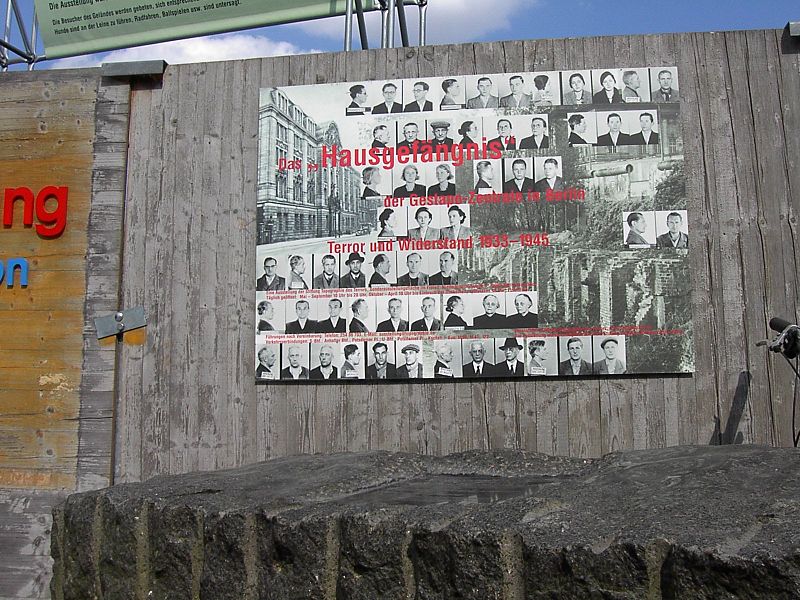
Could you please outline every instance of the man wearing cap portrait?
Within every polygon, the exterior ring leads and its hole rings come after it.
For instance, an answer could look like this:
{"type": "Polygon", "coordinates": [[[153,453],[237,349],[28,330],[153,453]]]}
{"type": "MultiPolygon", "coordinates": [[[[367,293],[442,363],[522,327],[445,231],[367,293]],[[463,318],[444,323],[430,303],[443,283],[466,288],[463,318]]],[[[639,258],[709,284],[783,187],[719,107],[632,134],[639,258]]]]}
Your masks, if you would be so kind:
{"type": "Polygon", "coordinates": [[[434,136],[430,141],[434,151],[440,148],[446,148],[450,151],[454,144],[454,140],[448,136],[450,124],[451,123],[441,120],[432,122],[431,126],[434,136]]]}
{"type": "Polygon", "coordinates": [[[404,345],[401,350],[405,360],[404,364],[396,368],[396,377],[402,379],[415,379],[424,377],[424,370],[423,366],[419,361],[419,357],[420,347],[414,343],[404,345]]]}
{"type": "Polygon", "coordinates": [[[593,364],[593,370],[595,374],[622,374],[626,372],[626,368],[623,362],[617,357],[619,344],[617,338],[611,337],[607,337],[601,342],[600,346],[604,354],[603,358],[593,364]]]}
{"type": "Polygon", "coordinates": [[[366,279],[364,273],[361,272],[361,268],[365,258],[357,252],[351,252],[345,264],[348,266],[349,270],[345,275],[340,278],[340,288],[366,288],[366,279]]]}

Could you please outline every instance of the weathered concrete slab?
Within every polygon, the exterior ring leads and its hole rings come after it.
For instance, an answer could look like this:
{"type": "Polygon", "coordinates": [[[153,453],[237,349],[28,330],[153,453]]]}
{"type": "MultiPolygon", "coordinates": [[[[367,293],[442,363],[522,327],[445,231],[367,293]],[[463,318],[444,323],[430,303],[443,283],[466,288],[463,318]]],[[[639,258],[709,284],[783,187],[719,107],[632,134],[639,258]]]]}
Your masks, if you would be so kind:
{"type": "Polygon", "coordinates": [[[52,587],[55,598],[259,599],[498,598],[799,598],[800,592],[800,455],[796,450],[744,446],[689,447],[618,453],[594,461],[559,458],[522,452],[468,453],[440,458],[378,452],[284,458],[239,469],[166,477],[72,496],[55,511],[53,545],[56,568],[52,587]]]}

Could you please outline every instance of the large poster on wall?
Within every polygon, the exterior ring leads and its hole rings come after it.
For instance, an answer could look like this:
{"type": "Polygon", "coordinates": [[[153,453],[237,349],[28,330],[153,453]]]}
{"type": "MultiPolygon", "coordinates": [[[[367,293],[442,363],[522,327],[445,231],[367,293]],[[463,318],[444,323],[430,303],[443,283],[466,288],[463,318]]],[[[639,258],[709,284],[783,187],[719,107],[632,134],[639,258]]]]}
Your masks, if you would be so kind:
{"type": "Polygon", "coordinates": [[[255,295],[256,381],[609,376],[694,371],[688,250],[692,238],[688,225],[677,68],[667,66],[441,76],[262,89],[260,98],[255,295]]]}

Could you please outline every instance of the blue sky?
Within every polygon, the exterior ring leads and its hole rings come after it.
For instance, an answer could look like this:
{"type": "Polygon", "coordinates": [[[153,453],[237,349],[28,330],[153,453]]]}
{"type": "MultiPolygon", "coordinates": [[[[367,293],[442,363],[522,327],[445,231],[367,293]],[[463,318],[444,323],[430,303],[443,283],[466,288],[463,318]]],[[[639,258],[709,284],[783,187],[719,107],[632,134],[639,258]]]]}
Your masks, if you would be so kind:
{"type": "MultiPolygon", "coordinates": [[[[725,0],[679,0],[656,2],[625,0],[610,1],[584,0],[429,0],[428,19],[428,44],[603,35],[772,28],[782,28],[789,20],[800,20],[800,2],[796,0],[725,0]]],[[[324,51],[342,50],[344,22],[343,17],[190,39],[58,61],[46,61],[36,68],[61,68],[71,66],[93,66],[105,61],[163,59],[170,63],[178,63],[324,51]]],[[[368,16],[370,47],[379,47],[380,34],[378,14],[368,16]]],[[[412,43],[417,39],[417,8],[407,7],[412,43]]],[[[29,21],[34,0],[22,0],[29,21]]],[[[359,47],[354,24],[354,48],[359,47]]]]}

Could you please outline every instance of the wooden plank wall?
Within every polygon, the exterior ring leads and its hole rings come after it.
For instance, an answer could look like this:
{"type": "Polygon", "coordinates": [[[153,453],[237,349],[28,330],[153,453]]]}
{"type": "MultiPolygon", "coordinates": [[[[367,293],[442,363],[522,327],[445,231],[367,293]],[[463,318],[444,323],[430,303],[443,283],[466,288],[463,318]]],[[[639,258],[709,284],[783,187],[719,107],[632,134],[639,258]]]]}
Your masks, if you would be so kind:
{"type": "Polygon", "coordinates": [[[0,599],[48,598],[51,567],[49,544],[52,506],[71,492],[109,485],[112,469],[115,342],[102,348],[94,337],[93,317],[117,309],[128,121],[129,83],[101,78],[97,69],[74,71],[0,74],[0,142],[3,148],[0,189],[24,185],[36,191],[45,185],[69,185],[68,225],[62,237],[47,241],[21,225],[22,208],[16,208],[14,228],[0,230],[0,258],[23,255],[32,263],[28,288],[0,288],[0,563],[0,599]]]}
{"type": "Polygon", "coordinates": [[[145,345],[122,349],[118,377],[120,406],[115,465],[117,481],[135,481],[158,474],[227,467],[289,454],[378,448],[436,454],[465,450],[507,447],[584,457],[621,449],[721,443],[790,444],[791,380],[788,367],[754,344],[766,336],[769,316],[797,317],[797,204],[800,200],[800,75],[797,43],[772,30],[760,31],[524,41],[341,53],[168,67],[161,87],[134,89],[127,199],[123,293],[125,305],[144,304],[149,319],[145,345]],[[568,381],[540,380],[408,384],[294,385],[253,383],[255,206],[258,89],[270,86],[437,75],[677,64],[679,71],[693,247],[691,253],[697,373],[693,376],[568,381]]]}

